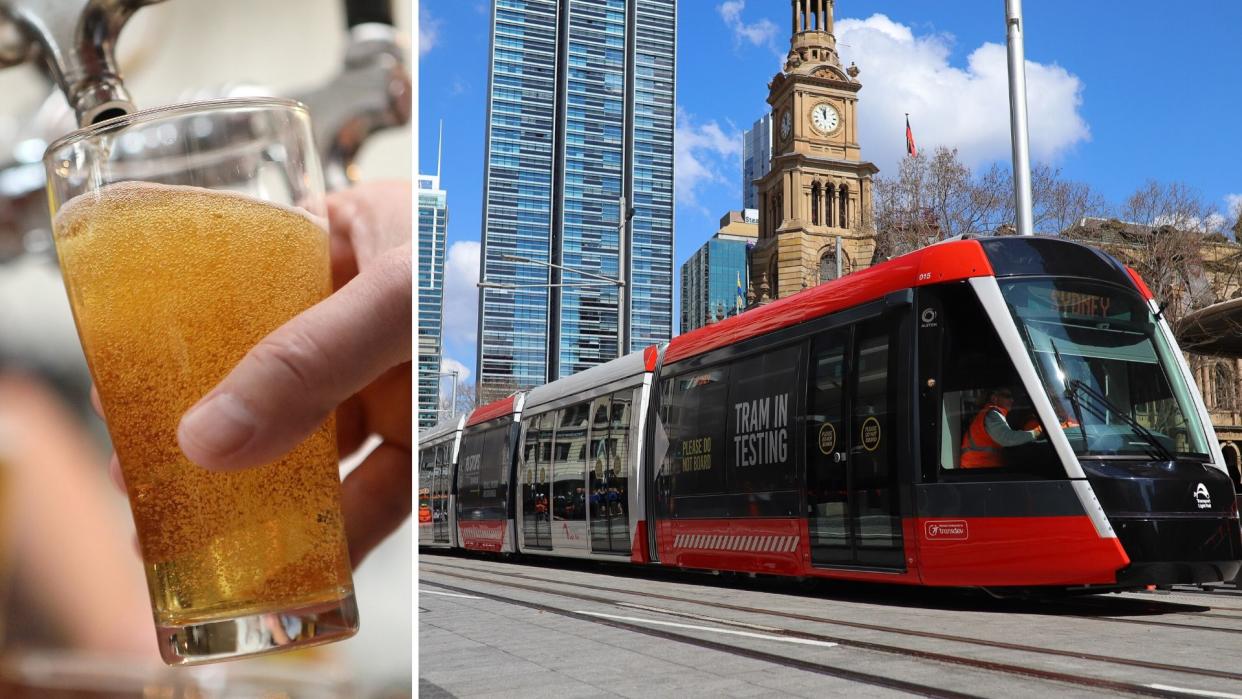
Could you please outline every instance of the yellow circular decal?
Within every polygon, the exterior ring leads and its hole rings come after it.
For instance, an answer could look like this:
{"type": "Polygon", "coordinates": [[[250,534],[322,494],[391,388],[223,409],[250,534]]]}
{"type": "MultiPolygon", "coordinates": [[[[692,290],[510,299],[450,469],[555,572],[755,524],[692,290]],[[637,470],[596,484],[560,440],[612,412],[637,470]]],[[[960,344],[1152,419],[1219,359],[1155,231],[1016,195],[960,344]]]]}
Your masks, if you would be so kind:
{"type": "Polygon", "coordinates": [[[821,428],[818,436],[819,448],[823,454],[829,455],[835,450],[836,440],[836,436],[835,427],[830,423],[824,423],[821,428]]]}
{"type": "Polygon", "coordinates": [[[873,416],[867,418],[863,423],[861,429],[861,442],[863,447],[868,451],[875,451],[878,447],[881,441],[881,426],[879,420],[873,416]]]}

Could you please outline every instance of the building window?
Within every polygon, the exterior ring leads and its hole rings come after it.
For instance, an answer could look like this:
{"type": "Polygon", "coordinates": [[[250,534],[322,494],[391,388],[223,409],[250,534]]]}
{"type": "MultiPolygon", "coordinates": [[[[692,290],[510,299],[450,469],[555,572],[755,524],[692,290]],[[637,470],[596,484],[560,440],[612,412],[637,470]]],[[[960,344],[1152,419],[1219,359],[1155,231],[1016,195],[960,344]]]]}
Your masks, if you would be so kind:
{"type": "Polygon", "coordinates": [[[833,216],[834,210],[833,202],[835,189],[831,183],[827,183],[824,188],[824,213],[825,225],[830,226],[834,226],[834,220],[833,216]]]}
{"type": "Polygon", "coordinates": [[[823,283],[831,280],[837,278],[837,264],[835,251],[827,248],[821,255],[819,262],[818,273],[818,282],[823,283]]]}
{"type": "Polygon", "coordinates": [[[1213,370],[1213,376],[1214,384],[1213,389],[1214,407],[1219,410],[1234,410],[1236,406],[1236,381],[1234,368],[1227,361],[1222,361],[1215,364],[1213,370]]]}
{"type": "Polygon", "coordinates": [[[811,191],[811,216],[813,225],[820,225],[820,208],[821,188],[819,183],[815,182],[812,186],[811,191]]]}
{"type": "Polygon", "coordinates": [[[839,227],[848,229],[849,225],[848,213],[847,209],[848,205],[848,189],[846,185],[842,184],[839,189],[839,227]]]}

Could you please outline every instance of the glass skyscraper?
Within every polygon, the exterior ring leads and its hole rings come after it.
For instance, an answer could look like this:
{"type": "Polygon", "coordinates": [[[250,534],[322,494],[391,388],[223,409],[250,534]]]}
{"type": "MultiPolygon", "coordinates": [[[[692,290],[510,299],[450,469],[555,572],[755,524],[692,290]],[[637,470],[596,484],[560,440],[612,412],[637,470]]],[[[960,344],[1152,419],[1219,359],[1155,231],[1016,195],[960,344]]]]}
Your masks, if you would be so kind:
{"type": "Polygon", "coordinates": [[[418,422],[419,428],[433,426],[437,423],[439,414],[439,375],[442,355],[443,295],[445,252],[445,238],[447,230],[447,193],[440,188],[439,174],[432,176],[422,175],[418,177],[418,422]]]}
{"type": "Polygon", "coordinates": [[[770,171],[772,149],[771,126],[771,114],[766,114],[754,123],[751,128],[743,132],[743,162],[742,185],[743,209],[758,209],[758,192],[754,181],[763,177],[770,171]]]}
{"type": "Polygon", "coordinates": [[[673,165],[676,0],[494,0],[484,190],[478,361],[481,402],[564,377],[647,345],[668,340],[672,333],[673,165]],[[619,234],[622,198],[633,212],[625,237],[619,234]],[[606,279],[626,281],[628,313],[618,313],[620,286],[606,279]],[[628,330],[627,348],[618,345],[628,330]]]}
{"type": "Polygon", "coordinates": [[[747,307],[746,291],[749,287],[748,249],[756,242],[758,231],[758,210],[746,210],[741,212],[731,212],[722,218],[720,230],[691,256],[681,267],[681,332],[686,333],[715,321],[735,315],[747,307]]]}

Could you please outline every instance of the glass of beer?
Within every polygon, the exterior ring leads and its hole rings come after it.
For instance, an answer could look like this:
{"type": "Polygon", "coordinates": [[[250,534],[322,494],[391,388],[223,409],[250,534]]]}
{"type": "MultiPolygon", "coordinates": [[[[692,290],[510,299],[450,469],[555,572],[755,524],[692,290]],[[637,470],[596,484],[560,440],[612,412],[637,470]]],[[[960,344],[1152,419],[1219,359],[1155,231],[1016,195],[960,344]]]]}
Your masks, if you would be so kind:
{"type": "Polygon", "coordinates": [[[335,423],[330,419],[286,456],[264,466],[232,472],[210,472],[189,461],[178,447],[177,428],[182,415],[222,379],[266,335],[331,292],[329,248],[322,176],[304,106],[276,98],[204,102],[140,112],[76,131],[51,145],[45,156],[56,249],[75,320],[123,474],[140,544],[161,655],[173,665],[208,662],[340,640],[356,633],[358,621],[341,510],[335,423]]]}

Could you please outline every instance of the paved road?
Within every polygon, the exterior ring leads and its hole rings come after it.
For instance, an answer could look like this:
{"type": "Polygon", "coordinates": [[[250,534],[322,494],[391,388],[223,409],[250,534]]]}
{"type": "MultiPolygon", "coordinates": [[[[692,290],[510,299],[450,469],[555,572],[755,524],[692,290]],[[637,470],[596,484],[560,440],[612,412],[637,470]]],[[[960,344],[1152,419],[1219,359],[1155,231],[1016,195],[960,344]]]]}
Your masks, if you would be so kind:
{"type": "Polygon", "coordinates": [[[571,562],[506,562],[486,558],[424,553],[419,568],[419,693],[425,697],[622,697],[911,696],[1100,697],[1121,695],[1242,699],[1242,592],[1104,595],[1060,601],[998,601],[981,593],[825,583],[810,587],[789,583],[634,570],[571,562]]]}

